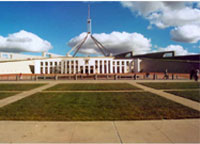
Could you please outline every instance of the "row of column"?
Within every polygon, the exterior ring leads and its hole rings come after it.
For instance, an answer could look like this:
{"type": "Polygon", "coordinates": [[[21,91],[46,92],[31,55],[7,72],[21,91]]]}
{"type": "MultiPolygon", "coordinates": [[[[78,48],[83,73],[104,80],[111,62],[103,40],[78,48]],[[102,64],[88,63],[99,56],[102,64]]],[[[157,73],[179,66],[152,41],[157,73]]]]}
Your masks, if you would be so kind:
{"type": "MultiPolygon", "coordinates": [[[[53,62],[48,61],[46,66],[46,62],[43,62],[43,65],[41,65],[42,71],[40,72],[49,74],[50,72],[50,67],[51,69],[51,73],[57,73],[65,74],[67,73],[72,74],[81,73],[81,71],[84,75],[86,73],[90,74],[91,72],[91,68],[93,69],[92,73],[96,73],[100,74],[100,73],[104,74],[113,73],[127,73],[127,65],[127,61],[109,60],[95,60],[95,63],[92,65],[80,65],[79,61],[75,60],[69,60],[70,61],[56,61],[57,65],[55,65],[55,61],[53,62]],[[124,62],[124,64],[121,63],[124,62]],[[73,61],[73,65],[72,62],[72,61],[73,61]],[[49,64],[52,63],[51,65],[49,64]],[[114,65],[113,63],[114,61],[114,65]],[[87,70],[86,68],[87,66],[87,70]],[[123,68],[123,72],[122,70],[123,68]]],[[[129,70],[128,72],[130,72],[131,67],[131,63],[129,60],[129,70]]]]}

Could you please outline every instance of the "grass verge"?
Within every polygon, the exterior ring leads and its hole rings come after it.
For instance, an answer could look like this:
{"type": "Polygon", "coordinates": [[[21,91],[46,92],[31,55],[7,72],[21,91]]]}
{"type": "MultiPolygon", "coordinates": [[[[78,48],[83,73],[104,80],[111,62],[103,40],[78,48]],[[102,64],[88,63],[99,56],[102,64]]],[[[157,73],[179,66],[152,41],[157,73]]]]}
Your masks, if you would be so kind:
{"type": "Polygon", "coordinates": [[[15,92],[8,92],[10,93],[6,92],[0,92],[0,100],[5,98],[8,97],[12,96],[19,93],[15,92]]]}
{"type": "Polygon", "coordinates": [[[103,90],[101,91],[116,90],[138,90],[139,88],[133,86],[133,85],[126,83],[75,83],[71,84],[58,84],[52,87],[45,90],[46,91],[62,91],[79,90],[87,91],[92,90],[100,91],[103,90]]]}
{"type": "Polygon", "coordinates": [[[138,84],[142,84],[142,85],[157,89],[196,89],[200,88],[200,82],[146,82],[144,83],[140,83],[138,84]]]}
{"type": "Polygon", "coordinates": [[[28,84],[22,83],[24,84],[0,84],[0,91],[25,91],[33,89],[41,86],[45,84],[28,84]]]}
{"type": "Polygon", "coordinates": [[[195,101],[200,102],[200,90],[195,90],[191,91],[165,91],[165,92],[169,93],[182,97],[195,101]]]}
{"type": "Polygon", "coordinates": [[[156,95],[148,92],[112,92],[108,93],[104,92],[100,93],[86,93],[72,93],[74,92],[66,93],[43,93],[41,92],[4,107],[0,109],[0,120],[36,120],[71,121],[83,121],[106,120],[141,120],[164,119],[169,119],[192,118],[199,118],[200,114],[198,111],[194,110],[179,104],[156,95]]]}

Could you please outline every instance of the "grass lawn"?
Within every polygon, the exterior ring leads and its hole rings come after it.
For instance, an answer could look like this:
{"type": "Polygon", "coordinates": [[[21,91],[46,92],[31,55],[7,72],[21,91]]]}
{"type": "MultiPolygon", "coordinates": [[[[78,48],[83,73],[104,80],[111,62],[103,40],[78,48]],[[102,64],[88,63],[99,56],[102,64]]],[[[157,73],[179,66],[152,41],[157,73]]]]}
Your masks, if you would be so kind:
{"type": "Polygon", "coordinates": [[[200,88],[200,82],[147,82],[145,83],[140,83],[138,84],[142,84],[142,85],[157,89],[196,89],[200,88]]]}
{"type": "Polygon", "coordinates": [[[107,92],[97,93],[93,92],[87,93],[76,93],[71,92],[65,93],[43,93],[41,92],[4,107],[0,109],[0,120],[44,120],[67,121],[76,121],[109,120],[138,120],[161,119],[168,119],[191,118],[200,118],[200,112],[196,111],[179,104],[173,102],[151,93],[145,92],[113,92],[105,93],[107,92]]]}
{"type": "Polygon", "coordinates": [[[87,91],[91,90],[95,90],[99,91],[103,90],[107,91],[105,90],[138,90],[139,88],[133,86],[133,85],[126,83],[75,83],[71,84],[57,84],[57,85],[47,89],[47,90],[44,91],[62,91],[79,90],[87,91]]]}
{"type": "Polygon", "coordinates": [[[200,90],[195,90],[191,91],[164,91],[178,96],[179,96],[192,100],[199,102],[200,102],[200,90]]]}
{"type": "Polygon", "coordinates": [[[12,96],[18,93],[15,92],[8,92],[10,93],[6,92],[0,92],[0,100],[10,96],[12,96]]]}
{"type": "Polygon", "coordinates": [[[24,84],[0,84],[0,91],[24,91],[33,89],[43,85],[45,84],[28,84],[22,83],[24,84]]]}

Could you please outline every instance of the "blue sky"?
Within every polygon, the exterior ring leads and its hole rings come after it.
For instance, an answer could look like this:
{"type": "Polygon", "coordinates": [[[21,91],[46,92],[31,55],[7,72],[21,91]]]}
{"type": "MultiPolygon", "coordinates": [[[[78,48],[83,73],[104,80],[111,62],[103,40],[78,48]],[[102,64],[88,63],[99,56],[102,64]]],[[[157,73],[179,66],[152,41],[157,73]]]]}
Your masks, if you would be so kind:
{"type": "MultiPolygon", "coordinates": [[[[33,33],[41,38],[50,42],[53,47],[49,52],[64,55],[70,50],[70,47],[65,44],[71,40],[71,39],[86,31],[87,10],[88,4],[87,2],[0,2],[0,36],[6,37],[10,34],[16,33],[22,30],[33,33]]],[[[162,29],[156,26],[151,29],[147,29],[150,23],[150,21],[136,12],[131,11],[130,8],[122,6],[121,2],[91,2],[92,32],[97,34],[104,33],[110,34],[114,31],[121,32],[133,33],[135,32],[141,34],[146,38],[151,40],[152,45],[151,50],[156,50],[155,45],[160,48],[165,48],[170,45],[180,45],[186,50],[191,53],[199,53],[199,48],[200,42],[191,43],[183,42],[178,42],[171,39],[170,32],[174,27],[169,27],[162,29]]]]}

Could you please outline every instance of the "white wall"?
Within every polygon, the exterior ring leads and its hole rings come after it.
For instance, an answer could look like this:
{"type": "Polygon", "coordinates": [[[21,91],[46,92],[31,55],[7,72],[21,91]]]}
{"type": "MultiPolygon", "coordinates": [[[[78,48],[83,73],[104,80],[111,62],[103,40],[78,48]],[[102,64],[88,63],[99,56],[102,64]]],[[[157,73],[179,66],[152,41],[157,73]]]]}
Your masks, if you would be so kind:
{"type": "Polygon", "coordinates": [[[28,74],[32,74],[30,67],[30,65],[34,65],[34,61],[22,61],[18,62],[4,62],[0,63],[0,74],[17,74],[21,73],[28,74]]]}
{"type": "Polygon", "coordinates": [[[0,52],[0,61],[9,60],[13,60],[26,59],[41,58],[43,57],[41,56],[28,55],[17,53],[12,53],[0,52]]]}

